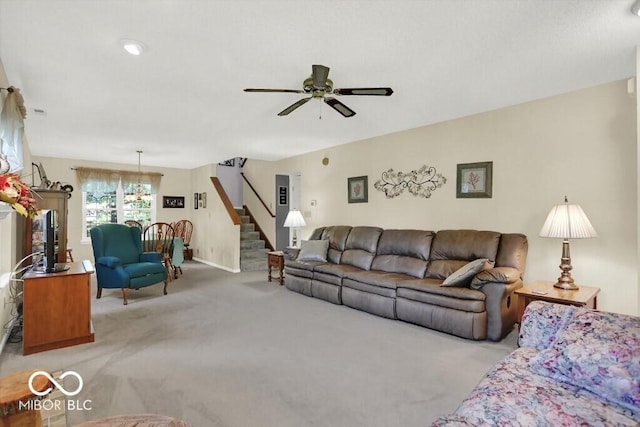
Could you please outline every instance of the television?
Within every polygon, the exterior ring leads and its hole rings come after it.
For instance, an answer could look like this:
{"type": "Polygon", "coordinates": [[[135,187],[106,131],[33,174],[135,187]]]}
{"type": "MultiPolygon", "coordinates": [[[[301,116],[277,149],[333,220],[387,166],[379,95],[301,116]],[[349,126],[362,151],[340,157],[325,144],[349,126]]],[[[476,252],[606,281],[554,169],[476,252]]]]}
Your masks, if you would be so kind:
{"type": "Polygon", "coordinates": [[[43,270],[47,273],[51,273],[56,271],[57,249],[57,244],[56,240],[57,236],[57,216],[55,210],[51,209],[41,211],[42,219],[42,230],[43,252],[43,270]]]}

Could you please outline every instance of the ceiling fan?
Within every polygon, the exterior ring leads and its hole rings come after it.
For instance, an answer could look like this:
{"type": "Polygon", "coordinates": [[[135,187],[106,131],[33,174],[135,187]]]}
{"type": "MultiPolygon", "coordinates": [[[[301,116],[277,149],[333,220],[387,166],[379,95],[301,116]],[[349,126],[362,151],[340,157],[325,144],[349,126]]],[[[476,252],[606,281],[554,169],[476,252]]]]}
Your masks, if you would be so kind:
{"type": "Polygon", "coordinates": [[[389,96],[394,92],[390,87],[367,88],[356,88],[334,89],[332,80],[328,78],[330,68],[322,65],[312,65],[312,75],[303,81],[303,89],[299,90],[293,89],[264,89],[248,88],[243,90],[246,92],[265,92],[298,93],[307,94],[311,96],[300,100],[281,111],[277,116],[286,116],[299,107],[303,105],[313,98],[322,99],[328,105],[345,117],[352,117],[357,113],[338,100],[334,97],[326,95],[354,95],[377,96],[389,96]]]}

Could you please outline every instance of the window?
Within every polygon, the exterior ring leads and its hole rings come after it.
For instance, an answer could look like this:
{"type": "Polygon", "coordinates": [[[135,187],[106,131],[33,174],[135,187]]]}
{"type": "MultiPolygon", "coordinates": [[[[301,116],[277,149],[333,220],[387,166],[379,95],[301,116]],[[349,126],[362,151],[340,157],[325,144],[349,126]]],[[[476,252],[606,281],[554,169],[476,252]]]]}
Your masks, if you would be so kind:
{"type": "Polygon", "coordinates": [[[121,182],[119,182],[116,190],[98,193],[87,191],[83,191],[82,195],[83,199],[83,240],[90,239],[89,230],[98,225],[108,223],[122,223],[127,220],[134,220],[140,222],[144,227],[156,221],[155,209],[156,205],[156,198],[155,194],[151,194],[151,184],[141,184],[144,190],[144,194],[139,201],[135,194],[135,184],[126,184],[124,189],[121,182]]]}

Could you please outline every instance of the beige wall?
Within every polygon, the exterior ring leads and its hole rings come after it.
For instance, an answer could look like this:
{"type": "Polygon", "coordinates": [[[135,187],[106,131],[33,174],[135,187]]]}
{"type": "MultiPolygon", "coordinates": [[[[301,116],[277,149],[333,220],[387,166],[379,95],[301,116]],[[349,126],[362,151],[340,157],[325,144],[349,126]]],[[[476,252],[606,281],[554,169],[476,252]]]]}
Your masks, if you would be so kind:
{"type": "MultiPolygon", "coordinates": [[[[246,162],[245,173],[252,182],[262,186],[259,194],[273,204],[273,174],[301,170],[301,206],[308,225],[300,234],[304,238],[317,226],[340,224],[422,229],[469,228],[525,233],[529,238],[530,247],[525,280],[554,280],[559,276],[561,240],[539,238],[538,234],[550,208],[568,196],[570,202],[581,204],[600,236],[596,239],[572,241],[573,276],[579,284],[599,286],[602,290],[598,303],[603,310],[639,314],[638,278],[636,144],[636,101],[627,94],[626,80],[550,98],[446,122],[352,143],[276,162],[246,162]],[[417,198],[405,193],[394,199],[388,199],[372,186],[389,167],[406,173],[423,165],[433,166],[447,178],[447,184],[434,191],[429,199],[417,198]],[[456,199],[456,164],[493,160],[493,197],[489,199],[456,199]],[[348,204],[346,195],[347,177],[367,175],[369,180],[369,203],[348,204]],[[330,164],[324,167],[320,161],[326,155],[330,164]],[[311,207],[311,200],[317,200],[317,207],[311,207]]],[[[262,225],[272,234],[273,228],[262,225]]]]}
{"type": "MultiPolygon", "coordinates": [[[[216,165],[207,165],[191,171],[191,177],[193,192],[207,192],[207,207],[193,210],[194,233],[192,240],[193,255],[195,259],[226,270],[234,272],[240,272],[240,226],[234,224],[213,185],[210,178],[216,175],[216,165]]],[[[187,205],[192,208],[192,202],[187,205]]]]}

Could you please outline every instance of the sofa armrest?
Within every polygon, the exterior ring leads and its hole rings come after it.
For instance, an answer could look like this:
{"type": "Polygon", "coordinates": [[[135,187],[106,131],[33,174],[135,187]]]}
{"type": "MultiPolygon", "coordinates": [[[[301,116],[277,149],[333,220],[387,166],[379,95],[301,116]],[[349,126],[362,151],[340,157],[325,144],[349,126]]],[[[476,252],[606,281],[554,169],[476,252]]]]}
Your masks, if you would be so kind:
{"type": "Polygon", "coordinates": [[[523,282],[520,278],[515,281],[510,283],[500,282],[486,282],[478,289],[486,295],[485,304],[487,315],[487,339],[494,341],[499,341],[511,331],[517,320],[517,310],[518,306],[515,291],[523,286],[523,282]]]}
{"type": "Polygon", "coordinates": [[[484,285],[491,282],[508,284],[517,282],[521,279],[522,273],[518,269],[510,267],[496,267],[479,272],[472,280],[470,287],[474,289],[479,289],[484,285]]]}
{"type": "Polygon", "coordinates": [[[140,262],[152,262],[161,263],[163,258],[162,254],[158,252],[143,252],[140,256],[140,262]]]}
{"type": "Polygon", "coordinates": [[[299,255],[300,249],[299,247],[286,247],[283,252],[284,254],[285,259],[293,260],[297,259],[298,255],[299,255]]]}
{"type": "Polygon", "coordinates": [[[120,258],[111,256],[106,256],[104,257],[100,257],[96,260],[96,264],[104,266],[110,268],[115,268],[122,265],[120,258]]]}
{"type": "Polygon", "coordinates": [[[526,308],[522,319],[518,341],[519,347],[531,347],[540,350],[547,348],[554,342],[557,335],[571,318],[575,307],[565,305],[548,303],[541,301],[532,301],[526,308]]]}

